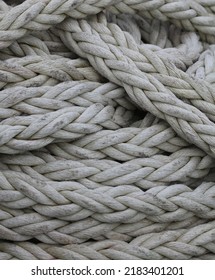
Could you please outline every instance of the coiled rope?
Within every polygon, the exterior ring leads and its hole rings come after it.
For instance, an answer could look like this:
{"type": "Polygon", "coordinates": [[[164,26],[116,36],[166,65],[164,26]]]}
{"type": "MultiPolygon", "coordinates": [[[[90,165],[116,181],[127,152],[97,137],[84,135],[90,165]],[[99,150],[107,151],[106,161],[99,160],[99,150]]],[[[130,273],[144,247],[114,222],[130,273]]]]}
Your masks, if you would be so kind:
{"type": "Polygon", "coordinates": [[[215,1],[149,0],[37,0],[15,1],[0,1],[0,259],[74,259],[215,259],[215,123],[215,1]]]}

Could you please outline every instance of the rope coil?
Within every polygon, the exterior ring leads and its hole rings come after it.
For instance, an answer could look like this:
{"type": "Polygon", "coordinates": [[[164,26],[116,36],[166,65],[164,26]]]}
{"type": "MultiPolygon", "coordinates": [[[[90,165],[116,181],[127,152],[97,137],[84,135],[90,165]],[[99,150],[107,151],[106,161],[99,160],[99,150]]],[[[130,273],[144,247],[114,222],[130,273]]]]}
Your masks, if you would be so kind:
{"type": "Polygon", "coordinates": [[[215,188],[214,177],[215,159],[215,124],[215,1],[115,0],[36,0],[4,1],[0,0],[0,15],[0,259],[71,259],[75,260],[84,259],[215,259],[215,188]]]}

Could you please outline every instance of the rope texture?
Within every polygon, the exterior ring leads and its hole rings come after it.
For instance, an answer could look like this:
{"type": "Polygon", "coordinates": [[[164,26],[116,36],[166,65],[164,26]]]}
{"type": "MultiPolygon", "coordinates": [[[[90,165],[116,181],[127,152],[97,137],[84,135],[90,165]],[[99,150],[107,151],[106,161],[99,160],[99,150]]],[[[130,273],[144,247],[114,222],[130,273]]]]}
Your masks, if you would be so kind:
{"type": "Polygon", "coordinates": [[[85,259],[140,259],[145,260],[160,259],[215,259],[215,75],[215,1],[151,0],[36,0],[4,1],[0,0],[0,259],[41,259],[45,260],[60,259],[78,260],[85,259]]]}

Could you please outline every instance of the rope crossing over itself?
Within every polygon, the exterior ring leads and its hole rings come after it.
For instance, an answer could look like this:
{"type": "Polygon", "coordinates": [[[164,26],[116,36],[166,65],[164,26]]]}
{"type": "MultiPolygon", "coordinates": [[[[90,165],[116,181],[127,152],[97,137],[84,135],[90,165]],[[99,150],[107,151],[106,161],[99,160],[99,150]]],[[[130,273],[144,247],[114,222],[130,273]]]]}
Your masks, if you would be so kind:
{"type": "Polygon", "coordinates": [[[40,260],[66,259],[71,260],[116,260],[215,259],[215,75],[215,0],[187,0],[41,0],[0,1],[0,260],[25,259],[40,260]]]}

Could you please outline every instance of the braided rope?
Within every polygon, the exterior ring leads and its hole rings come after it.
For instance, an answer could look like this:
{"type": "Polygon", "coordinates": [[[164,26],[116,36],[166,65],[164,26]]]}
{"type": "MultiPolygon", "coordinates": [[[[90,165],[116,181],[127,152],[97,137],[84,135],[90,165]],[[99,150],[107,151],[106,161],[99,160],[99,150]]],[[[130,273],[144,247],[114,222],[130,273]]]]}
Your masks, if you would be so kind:
{"type": "Polygon", "coordinates": [[[15,116],[2,121],[0,127],[0,133],[1,137],[0,148],[0,153],[8,153],[29,150],[41,148],[50,143],[68,140],[74,140],[100,130],[104,128],[115,129],[128,125],[132,116],[131,112],[127,111],[122,107],[103,106],[102,104],[97,103],[86,108],[75,106],[71,113],[71,108],[65,108],[52,112],[41,114],[37,114],[29,116],[15,116]]]}
{"type": "Polygon", "coordinates": [[[76,81],[67,82],[63,82],[55,86],[33,87],[28,88],[22,87],[9,88],[1,91],[0,94],[1,118],[4,119],[23,114],[41,114],[55,111],[56,110],[66,108],[73,106],[88,107],[96,103],[100,103],[103,105],[110,105],[115,107],[120,105],[129,110],[133,110],[136,108],[131,103],[124,90],[116,85],[111,83],[103,83],[93,82],[86,80],[81,80],[81,83],[76,81]],[[7,113],[5,115],[3,108],[7,113]]]}
{"type": "Polygon", "coordinates": [[[34,0],[4,1],[0,0],[0,203],[0,259],[158,259],[215,259],[215,203],[214,199],[215,115],[215,54],[214,50],[215,36],[215,0],[202,1],[128,0],[34,0]]]}
{"type": "Polygon", "coordinates": [[[15,40],[22,37],[30,30],[46,30],[52,26],[61,22],[65,19],[66,14],[74,18],[82,18],[92,14],[96,14],[108,6],[115,4],[110,10],[115,13],[133,13],[141,11],[144,15],[157,18],[161,20],[170,20],[177,25],[191,31],[197,30],[207,34],[215,34],[215,22],[213,12],[207,4],[205,8],[201,2],[197,3],[194,1],[185,1],[177,0],[172,3],[168,3],[168,1],[149,1],[131,0],[126,2],[118,0],[110,0],[106,1],[102,0],[96,1],[94,3],[81,0],[77,1],[73,0],[62,1],[44,0],[42,2],[37,0],[28,0],[23,3],[10,9],[7,13],[7,17],[2,16],[0,25],[1,35],[1,48],[4,48],[8,46],[15,40]]]}
{"type": "Polygon", "coordinates": [[[149,0],[144,1],[138,0],[128,0],[126,1],[121,1],[112,8],[112,6],[110,10],[115,13],[132,13],[139,12],[149,18],[155,18],[164,21],[170,20],[172,22],[176,25],[187,30],[194,31],[196,30],[206,34],[210,34],[214,36],[215,32],[214,1],[203,1],[199,0],[195,1],[191,0],[188,1],[176,0],[170,2],[166,0],[151,1],[149,0]]]}
{"type": "MultiPolygon", "coordinates": [[[[29,155],[13,156],[1,156],[1,162],[12,168],[20,168],[20,170],[25,170],[29,175],[34,174],[33,176],[38,179],[37,174],[40,174],[49,180],[54,180],[58,181],[63,180],[75,180],[85,185],[89,184],[97,186],[95,184],[114,186],[130,184],[146,189],[159,185],[166,184],[172,182],[189,182],[190,179],[195,179],[204,177],[209,172],[210,168],[214,166],[213,159],[201,152],[191,148],[189,149],[182,149],[174,153],[170,156],[160,155],[155,155],[148,158],[138,158],[121,163],[107,159],[96,160],[98,159],[80,160],[78,161],[52,157],[51,159],[44,153],[33,156],[29,155]],[[24,167],[28,165],[28,169],[24,167]]],[[[102,140],[100,143],[105,144],[102,140]]]]}
{"type": "Polygon", "coordinates": [[[71,60],[69,59],[51,55],[47,57],[35,56],[27,56],[19,59],[15,58],[9,59],[0,63],[0,89],[13,86],[38,87],[44,85],[55,85],[60,82],[75,80],[82,80],[86,79],[90,81],[101,81],[101,77],[85,60],[81,59],[77,59],[71,60]]]}
{"type": "Polygon", "coordinates": [[[3,60],[9,59],[14,57],[14,56],[18,57],[22,57],[28,55],[39,55],[43,56],[50,55],[50,53],[48,49],[44,43],[42,41],[35,37],[31,35],[29,35],[27,36],[22,38],[17,42],[15,42],[8,48],[1,50],[0,55],[0,59],[3,60]]]}
{"type": "MultiPolygon", "coordinates": [[[[68,159],[100,159],[108,157],[112,158],[118,161],[126,161],[137,158],[148,157],[158,154],[167,153],[172,153],[178,151],[183,154],[183,147],[188,147],[189,144],[181,139],[182,138],[176,136],[174,130],[164,123],[160,123],[151,126],[150,128],[133,128],[133,127],[118,129],[117,132],[112,130],[103,130],[100,134],[100,132],[93,133],[87,137],[80,139],[80,140],[62,144],[56,144],[48,145],[47,149],[54,155],[67,158],[68,159]]],[[[198,155],[203,155],[201,151],[198,155]]]]}
{"type": "MultiPolygon", "coordinates": [[[[103,13],[98,18],[94,17],[94,21],[99,23],[94,24],[93,20],[91,25],[83,19],[80,23],[74,20],[68,19],[60,28],[68,31],[60,31],[61,36],[65,44],[77,52],[80,56],[88,58],[93,67],[111,81],[124,87],[128,94],[134,102],[158,117],[166,120],[176,131],[181,137],[192,143],[194,143],[199,147],[210,154],[214,154],[213,137],[214,124],[200,111],[194,107],[181,101],[157,79],[150,74],[146,74],[139,70],[129,56],[122,51],[113,44],[108,42],[108,36],[104,36],[98,35],[97,30],[93,31],[93,26],[100,27],[99,21],[107,22],[103,13]],[[89,30],[90,37],[83,32],[82,28],[89,30]],[[95,59],[95,53],[99,56],[100,60],[95,59]]],[[[213,89],[209,88],[208,97],[211,96],[213,89]]],[[[194,88],[196,83],[192,82],[194,88]]],[[[117,32],[113,32],[113,37],[117,32]]],[[[168,83],[171,84],[171,78],[168,83]]],[[[167,71],[162,67],[163,71],[167,71]]],[[[187,97],[185,92],[184,97],[187,97]]]]}
{"type": "MultiPolygon", "coordinates": [[[[66,48],[66,47],[57,36],[54,35],[47,31],[43,33],[39,32],[34,32],[34,34],[28,35],[23,37],[16,41],[7,48],[1,49],[0,52],[0,58],[1,60],[5,60],[16,57],[32,56],[34,55],[38,56],[57,55],[60,57],[77,58],[77,56],[66,48]]],[[[185,42],[185,44],[182,44],[184,48],[189,48],[189,42],[185,42]]]]}
{"type": "MultiPolygon", "coordinates": [[[[144,47],[144,45],[135,46],[135,41],[132,42],[132,37],[120,30],[117,25],[107,25],[106,32],[107,37],[112,35],[111,47],[119,46],[119,48],[125,56],[132,60],[140,70],[150,74],[145,77],[154,85],[152,78],[152,76],[162,83],[165,87],[181,99],[187,98],[193,105],[203,111],[207,116],[213,120],[215,119],[213,115],[215,110],[214,99],[215,95],[215,91],[211,86],[206,83],[199,83],[193,80],[186,74],[175,67],[172,67],[164,57],[159,55],[156,58],[156,53],[152,53],[149,49],[144,47]],[[145,61],[151,64],[152,67],[145,66],[145,61]],[[129,44],[125,43],[129,41],[129,44]]],[[[68,31],[70,27],[72,23],[72,31],[78,44],[76,45],[74,41],[68,33],[64,34],[61,31],[60,34],[67,45],[77,49],[82,56],[87,57],[78,46],[83,44],[81,42],[82,39],[79,31],[79,38],[76,38],[75,34],[79,28],[78,25],[75,29],[73,22],[68,20],[62,28],[68,31]]],[[[101,29],[104,25],[91,23],[92,28],[91,32],[97,33],[101,38],[101,29]]],[[[109,53],[104,58],[106,59],[111,58],[111,54],[109,53]]],[[[116,77],[111,76],[112,80],[116,82],[116,77]]],[[[105,48],[109,48],[108,39],[105,48]]],[[[93,48],[99,48],[96,44],[93,48]]],[[[119,64],[117,70],[121,70],[119,64]]],[[[86,37],[84,41],[87,45],[86,37]]],[[[103,59],[103,55],[101,52],[101,56],[103,59]]],[[[92,44],[89,39],[89,44],[92,44]]],[[[100,67],[100,64],[95,67],[100,67]]],[[[91,53],[86,55],[93,55],[91,53]]],[[[88,49],[85,51],[88,53],[88,49]]],[[[107,73],[103,74],[107,76],[107,73]]],[[[118,78],[118,83],[120,82],[118,78]]],[[[126,72],[127,76],[128,72],[126,72]]]]}
{"type": "Polygon", "coordinates": [[[199,39],[198,35],[193,32],[186,32],[183,30],[168,22],[163,22],[156,19],[147,19],[138,15],[133,15],[123,14],[115,15],[107,12],[107,17],[109,22],[116,23],[122,30],[130,33],[134,38],[137,43],[140,44],[143,42],[154,45],[152,47],[158,46],[162,48],[168,48],[170,53],[178,49],[183,53],[183,57],[186,58],[183,63],[192,64],[198,58],[199,54],[202,50],[202,43],[199,39]]]}
{"type": "Polygon", "coordinates": [[[211,253],[214,258],[214,221],[203,225],[199,225],[190,229],[181,229],[176,232],[174,231],[169,231],[157,233],[153,233],[138,237],[130,242],[129,243],[121,241],[108,241],[92,242],[84,243],[87,245],[74,245],[58,246],[43,244],[38,244],[38,245],[21,242],[13,244],[9,243],[4,243],[0,244],[0,249],[8,258],[13,257],[23,259],[36,259],[40,258],[45,259],[86,259],[143,259],[189,259],[193,257],[202,259],[201,257],[211,253]]]}
{"type": "Polygon", "coordinates": [[[215,84],[215,47],[213,44],[212,46],[202,53],[199,58],[198,61],[188,68],[187,73],[192,76],[198,79],[200,79],[206,81],[212,85],[213,87],[215,84]]]}
{"type": "Polygon", "coordinates": [[[150,189],[144,193],[140,189],[130,185],[122,186],[118,186],[114,188],[102,186],[90,190],[82,184],[71,182],[57,183],[50,181],[46,181],[36,180],[26,175],[16,172],[3,171],[2,175],[7,185],[1,183],[1,232],[3,239],[7,231],[7,239],[15,241],[22,241],[34,237],[41,239],[40,234],[47,234],[51,237],[55,233],[58,244],[62,239],[64,244],[78,238],[94,237],[115,228],[118,232],[123,230],[128,234],[129,228],[133,233],[136,223],[138,229],[143,223],[147,224],[147,220],[155,223],[154,227],[156,228],[156,223],[164,223],[164,227],[174,221],[189,223],[197,222],[191,217],[195,216],[205,219],[214,219],[214,187],[213,183],[205,183],[201,185],[194,191],[184,185],[164,186],[150,189]],[[131,226],[125,227],[120,230],[119,223],[134,224],[131,230],[131,226]],[[39,214],[32,212],[25,213],[25,207],[30,207],[39,214]],[[13,209],[21,209],[15,213],[13,209]],[[59,234],[65,235],[64,240],[59,234]],[[74,224],[69,224],[72,220],[74,224]]]}
{"type": "MultiPolygon", "coordinates": [[[[10,83],[11,85],[40,86],[44,84],[49,85],[54,85],[52,80],[52,84],[47,82],[48,78],[55,79],[61,81],[67,81],[73,79],[78,80],[87,79],[91,81],[102,81],[102,78],[96,72],[89,64],[86,60],[80,59],[73,59],[73,60],[59,56],[51,55],[45,55],[45,58],[41,56],[31,55],[32,52],[35,53],[34,49],[29,46],[27,52],[27,56],[22,58],[12,58],[5,60],[1,63],[0,67],[0,71],[4,71],[1,76],[0,84],[1,88],[6,87],[6,83],[10,83]],[[43,84],[38,81],[39,79],[38,74],[42,75],[41,80],[43,77],[43,84]],[[27,82],[28,79],[32,79],[32,83],[27,82]],[[26,83],[22,83],[23,80],[26,83]],[[33,83],[34,79],[36,81],[33,83]],[[13,73],[14,75],[10,74],[13,73]]],[[[161,51],[160,47],[155,49],[157,50],[152,51],[164,56],[170,61],[185,70],[186,68],[185,64],[189,63],[191,61],[190,56],[184,56],[185,51],[182,53],[176,50],[172,53],[173,49],[164,51],[166,50],[161,51]]],[[[153,65],[146,58],[143,67],[147,69],[153,69],[153,65]]],[[[190,47],[191,42],[184,43],[185,50],[190,47]]],[[[48,51],[46,46],[43,42],[42,49],[48,51]]],[[[195,53],[198,57],[199,49],[198,47],[195,53]]],[[[27,41],[29,38],[27,36],[27,41]]],[[[5,53],[2,54],[5,56],[5,53]]],[[[148,48],[150,49],[150,45],[148,48]]]]}

